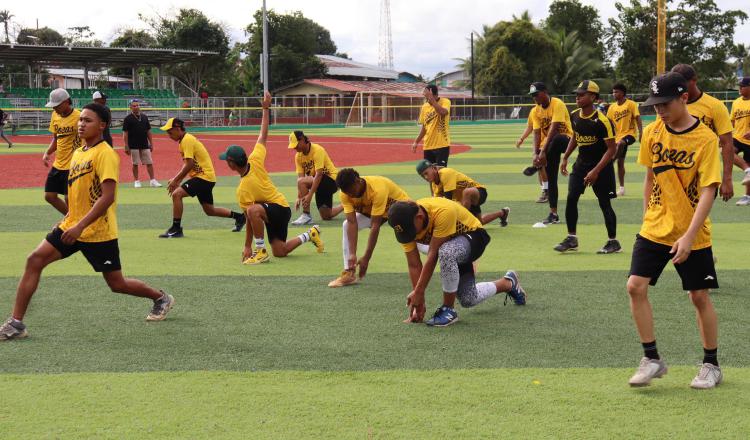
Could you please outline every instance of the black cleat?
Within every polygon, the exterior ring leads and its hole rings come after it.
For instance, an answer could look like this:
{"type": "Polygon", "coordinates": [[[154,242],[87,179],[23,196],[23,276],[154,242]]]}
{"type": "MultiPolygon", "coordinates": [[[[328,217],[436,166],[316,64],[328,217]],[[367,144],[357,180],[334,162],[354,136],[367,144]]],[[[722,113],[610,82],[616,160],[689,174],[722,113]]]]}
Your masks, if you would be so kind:
{"type": "Polygon", "coordinates": [[[577,238],[569,235],[564,239],[561,243],[554,247],[554,251],[555,250],[562,253],[570,251],[578,251],[578,242],[577,238]]]}

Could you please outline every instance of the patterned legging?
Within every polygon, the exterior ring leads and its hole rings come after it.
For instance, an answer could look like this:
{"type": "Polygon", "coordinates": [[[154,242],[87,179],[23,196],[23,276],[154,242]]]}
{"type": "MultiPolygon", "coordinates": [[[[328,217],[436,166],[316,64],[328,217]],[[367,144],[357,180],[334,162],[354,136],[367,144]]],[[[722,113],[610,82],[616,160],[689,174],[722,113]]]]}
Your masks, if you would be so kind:
{"type": "Polygon", "coordinates": [[[466,308],[475,306],[496,293],[496,285],[491,282],[476,283],[471,260],[471,246],[469,240],[466,236],[461,235],[449,240],[442,244],[438,252],[440,266],[443,291],[447,293],[456,293],[458,299],[461,306],[466,308]]]}

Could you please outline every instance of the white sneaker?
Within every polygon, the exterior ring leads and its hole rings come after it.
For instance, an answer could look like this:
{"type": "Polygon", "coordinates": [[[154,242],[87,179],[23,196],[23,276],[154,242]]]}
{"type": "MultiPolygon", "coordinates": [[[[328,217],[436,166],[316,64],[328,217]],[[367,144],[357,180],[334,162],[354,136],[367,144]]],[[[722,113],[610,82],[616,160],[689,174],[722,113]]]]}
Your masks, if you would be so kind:
{"type": "Polygon", "coordinates": [[[139,180],[135,180],[134,183],[134,187],[137,188],[141,188],[142,186],[140,181],[139,180]]]}
{"type": "Polygon", "coordinates": [[[159,181],[155,179],[151,179],[150,182],[150,186],[153,187],[162,187],[162,185],[159,181]]]}
{"type": "Polygon", "coordinates": [[[746,171],[744,171],[744,175],[743,179],[741,183],[744,185],[750,183],[750,170],[746,171]]]}
{"type": "Polygon", "coordinates": [[[619,187],[621,188],[617,191],[617,195],[620,196],[624,196],[625,194],[625,187],[619,187]]]}
{"type": "Polygon", "coordinates": [[[653,378],[660,378],[666,374],[668,369],[664,361],[662,360],[650,359],[646,357],[643,357],[640,362],[637,372],[630,378],[629,382],[630,386],[635,387],[648,386],[653,378]]]}
{"type": "Polygon", "coordinates": [[[737,206],[746,206],[750,205],[750,196],[747,195],[743,195],[736,203],[737,206]]]}
{"type": "Polygon", "coordinates": [[[302,213],[299,218],[292,222],[291,224],[295,226],[307,225],[313,223],[313,219],[310,215],[306,213],[302,213]]]}
{"type": "Polygon", "coordinates": [[[695,389],[710,389],[715,387],[722,382],[723,376],[720,367],[709,363],[703,363],[697,376],[692,381],[690,386],[695,389]]]}

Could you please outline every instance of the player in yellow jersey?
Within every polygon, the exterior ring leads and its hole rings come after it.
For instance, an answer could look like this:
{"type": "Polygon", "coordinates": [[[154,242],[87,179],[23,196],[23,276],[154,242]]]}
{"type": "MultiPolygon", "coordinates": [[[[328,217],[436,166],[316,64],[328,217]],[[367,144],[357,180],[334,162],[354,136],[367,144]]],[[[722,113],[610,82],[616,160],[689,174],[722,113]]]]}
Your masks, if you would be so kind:
{"type": "Polygon", "coordinates": [[[721,383],[722,375],[717,358],[718,334],[718,319],[709,295],[709,288],[719,288],[712,253],[710,212],[715,198],[715,192],[721,181],[718,140],[715,134],[696,117],[690,114],[687,104],[689,98],[687,81],[679,73],[671,72],[657,77],[649,83],[650,96],[643,105],[654,105],[658,119],[645,128],[637,162],[647,167],[644,186],[643,223],[634,245],[627,287],[632,315],[645,353],[637,370],[628,383],[632,386],[644,386],[667,373],[667,367],[657,351],[652,309],[648,297],[649,285],[655,285],[666,264],[671,260],[695,309],[704,352],[703,364],[690,386],[701,389],[712,388],[721,383]]]}
{"type": "Polygon", "coordinates": [[[433,197],[410,201],[395,202],[388,211],[388,223],[394,230],[397,241],[402,244],[406,256],[409,274],[413,288],[407,297],[409,316],[405,322],[422,322],[425,312],[425,293],[436,266],[439,261],[444,303],[425,324],[432,326],[445,327],[457,321],[458,315],[454,307],[456,297],[464,308],[472,307],[500,292],[506,292],[518,306],[526,303],[526,293],[520,285],[517,272],[510,270],[500,279],[489,282],[476,283],[472,263],[481,257],[490,239],[478,219],[460,204],[444,198],[433,197]],[[416,244],[430,245],[426,260],[423,266],[416,244]]]}
{"type": "Polygon", "coordinates": [[[643,130],[642,123],[637,103],[632,100],[627,98],[627,90],[625,85],[621,83],[616,83],[612,89],[612,93],[615,100],[608,108],[606,115],[614,124],[615,128],[615,139],[617,150],[616,156],[617,162],[617,171],[619,183],[619,188],[616,195],[625,196],[625,162],[628,146],[633,145],[636,141],[636,135],[639,141],[643,130]]]}
{"type": "Polygon", "coordinates": [[[156,289],[137,279],[125,278],[121,270],[116,213],[117,184],[119,177],[119,156],[102,138],[104,130],[109,122],[109,114],[103,106],[94,103],[84,106],[76,131],[85,144],[72,154],[68,184],[69,210],[63,219],[46,237],[28,257],[24,273],[19,283],[12,315],[0,328],[0,341],[24,338],[28,335],[23,319],[33,295],[38,287],[42,272],[51,263],[68,257],[80,251],[96,272],[101,272],[110,289],[114,292],[152,299],[153,307],[146,319],[150,321],[162,321],[174,304],[174,297],[156,289]]]}
{"type": "Polygon", "coordinates": [[[301,131],[297,130],[290,134],[288,148],[296,150],[295,159],[295,166],[298,178],[297,182],[298,192],[298,197],[295,203],[295,211],[302,207],[303,212],[299,218],[291,223],[296,226],[312,224],[313,220],[310,211],[310,205],[314,194],[319,214],[323,220],[331,220],[343,210],[341,206],[333,206],[333,196],[338,190],[335,181],[338,170],[333,163],[325,149],[319,144],[311,143],[308,137],[301,131]]]}
{"type": "Polygon", "coordinates": [[[464,174],[452,168],[441,167],[424,159],[416,165],[416,172],[431,185],[432,197],[443,197],[458,202],[476,216],[484,226],[498,218],[502,227],[507,226],[510,208],[506,207],[498,211],[482,215],[481,207],[485,202],[488,195],[486,188],[482,185],[464,174]]]}
{"type": "Polygon", "coordinates": [[[243,148],[237,145],[231,145],[219,156],[220,160],[225,160],[230,169],[237,172],[241,178],[236,191],[238,202],[248,220],[245,243],[242,254],[243,264],[254,265],[269,261],[270,257],[266,248],[264,234],[265,227],[274,257],[285,257],[303,243],[310,241],[317,249],[319,253],[323,251],[323,243],[320,237],[320,228],[315,224],[307,232],[287,241],[288,225],[292,214],[285,196],[277,190],[265,168],[266,148],[269,120],[269,110],[271,102],[271,96],[267,91],[262,102],[263,112],[260,133],[252,152],[248,158],[243,148]]]}
{"type": "Polygon", "coordinates": [[[341,287],[357,283],[356,268],[359,267],[359,278],[364,279],[379,236],[380,227],[387,218],[388,209],[394,202],[409,200],[408,194],[391,180],[385,177],[377,176],[365,176],[361,177],[357,171],[351,168],[346,168],[339,171],[336,180],[337,185],[341,190],[340,199],[346,218],[342,226],[343,270],[340,276],[328,284],[329,287],[341,287]],[[361,258],[357,258],[358,229],[370,228],[369,236],[366,249],[361,258]]]}
{"type": "Polygon", "coordinates": [[[732,127],[727,107],[719,100],[700,90],[697,84],[698,76],[694,68],[687,64],[677,64],[672,68],[672,72],[680,73],[687,80],[689,100],[687,104],[690,114],[697,117],[719,137],[719,143],[723,163],[722,180],[719,190],[722,200],[727,201],[733,197],[732,167],[734,163],[735,155],[732,139],[732,127]]]}
{"type": "Polygon", "coordinates": [[[744,177],[742,182],[745,186],[745,194],[735,204],[739,206],[745,206],[750,205],[750,101],[750,77],[745,77],[740,80],[739,87],[740,96],[733,102],[730,116],[733,127],[733,143],[735,150],[735,165],[744,170],[744,177]],[[740,151],[743,156],[739,157],[740,151]]]}
{"type": "Polygon", "coordinates": [[[44,166],[49,167],[50,156],[54,153],[55,159],[49,172],[45,184],[45,200],[62,214],[67,214],[67,198],[63,200],[59,198],[57,194],[67,195],[67,183],[71,157],[73,153],[81,144],[77,129],[80,112],[72,106],[72,100],[65,89],[59,88],[52,91],[45,106],[53,109],[49,130],[53,135],[53,139],[42,157],[44,166]]]}
{"type": "Polygon", "coordinates": [[[443,166],[447,166],[450,152],[450,134],[449,129],[451,100],[439,97],[438,93],[438,89],[436,85],[430,84],[423,89],[423,95],[426,102],[422,105],[418,119],[421,129],[411,148],[412,152],[416,152],[417,147],[421,141],[423,144],[423,158],[437,164],[443,166]]]}
{"type": "Polygon", "coordinates": [[[184,208],[182,199],[186,197],[197,197],[205,214],[209,216],[231,218],[236,222],[232,232],[240,232],[246,221],[244,214],[220,207],[215,207],[212,191],[216,181],[216,177],[211,159],[204,145],[194,136],[186,132],[184,121],[177,118],[171,118],[160,129],[166,132],[171,139],[178,143],[180,153],[183,159],[183,165],[179,172],[170,180],[167,186],[167,191],[173,201],[173,222],[169,229],[158,237],[163,238],[180,238],[184,236],[183,229],[181,223],[184,208]],[[185,177],[189,177],[188,181],[182,182],[185,177]]]}
{"type": "Polygon", "coordinates": [[[542,222],[546,224],[557,224],[560,220],[557,211],[559,192],[557,182],[561,155],[565,152],[572,133],[569,113],[566,106],[560,99],[550,97],[546,84],[539,82],[531,83],[529,93],[533,98],[536,104],[532,110],[531,117],[533,121],[535,154],[534,155],[534,166],[545,168],[548,184],[548,200],[550,212],[542,222]]]}

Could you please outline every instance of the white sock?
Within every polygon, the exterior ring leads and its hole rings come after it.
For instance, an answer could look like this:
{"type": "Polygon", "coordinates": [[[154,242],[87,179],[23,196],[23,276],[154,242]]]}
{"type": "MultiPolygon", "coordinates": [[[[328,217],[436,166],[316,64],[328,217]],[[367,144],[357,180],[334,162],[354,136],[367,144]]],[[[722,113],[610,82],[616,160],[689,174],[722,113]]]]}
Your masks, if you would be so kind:
{"type": "Polygon", "coordinates": [[[266,248],[265,247],[265,243],[264,238],[255,238],[255,245],[256,249],[266,248]]]}
{"type": "Polygon", "coordinates": [[[568,236],[573,238],[577,238],[577,235],[575,234],[568,234],[568,236]]]}
{"type": "Polygon", "coordinates": [[[497,293],[497,288],[494,282],[482,282],[476,284],[476,287],[480,301],[492,296],[497,293]]]}
{"type": "Polygon", "coordinates": [[[619,190],[623,190],[626,188],[623,186],[618,187],[621,189],[619,190]]]}
{"type": "Polygon", "coordinates": [[[750,172],[750,167],[749,167],[744,170],[745,173],[750,172]]]}
{"type": "Polygon", "coordinates": [[[310,237],[308,231],[297,236],[301,241],[303,243],[305,243],[310,240],[310,237]]]}
{"type": "Polygon", "coordinates": [[[548,181],[544,181],[543,183],[542,181],[542,189],[544,190],[548,190],[549,188],[549,183],[548,181]]]}

